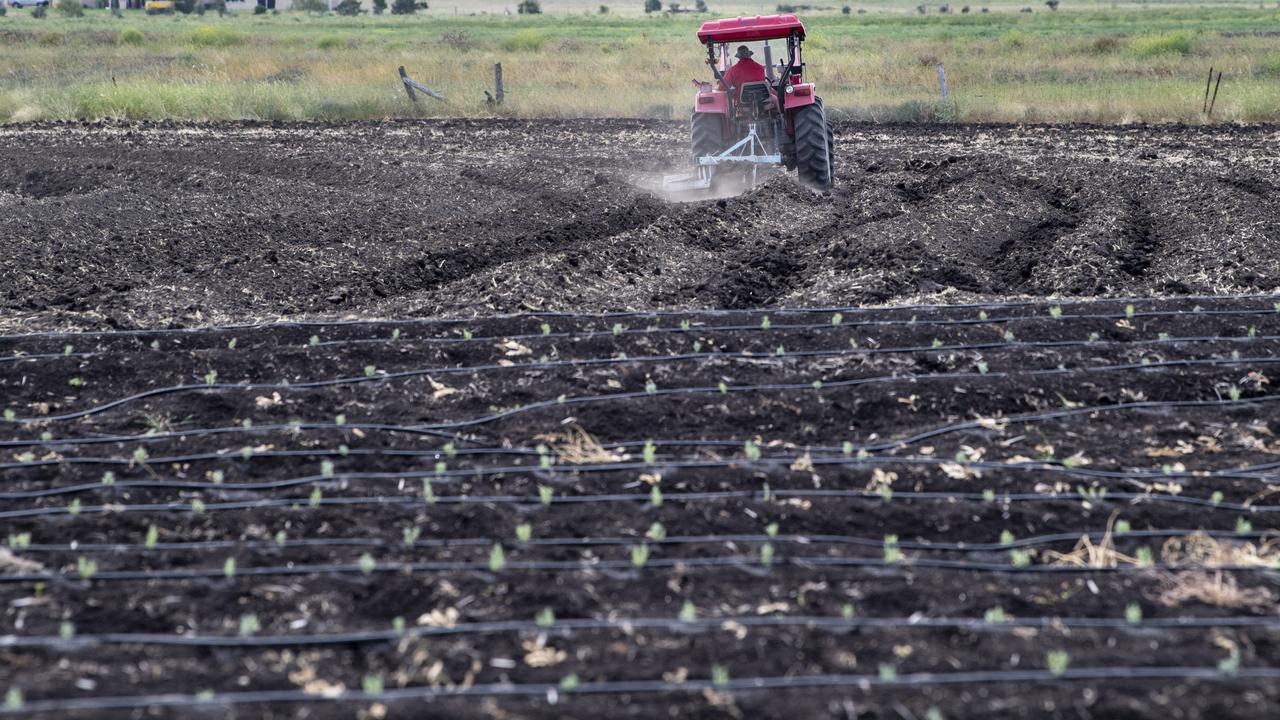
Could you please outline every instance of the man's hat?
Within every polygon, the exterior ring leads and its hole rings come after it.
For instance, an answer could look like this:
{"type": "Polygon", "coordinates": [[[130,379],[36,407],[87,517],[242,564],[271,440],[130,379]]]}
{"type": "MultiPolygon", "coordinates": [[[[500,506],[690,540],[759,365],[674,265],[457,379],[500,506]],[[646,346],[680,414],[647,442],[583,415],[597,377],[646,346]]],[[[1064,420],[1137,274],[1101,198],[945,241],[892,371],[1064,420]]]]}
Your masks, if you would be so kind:
{"type": "Polygon", "coordinates": [[[748,46],[742,45],[737,48],[736,55],[737,59],[744,59],[750,57],[754,54],[748,46]]]}

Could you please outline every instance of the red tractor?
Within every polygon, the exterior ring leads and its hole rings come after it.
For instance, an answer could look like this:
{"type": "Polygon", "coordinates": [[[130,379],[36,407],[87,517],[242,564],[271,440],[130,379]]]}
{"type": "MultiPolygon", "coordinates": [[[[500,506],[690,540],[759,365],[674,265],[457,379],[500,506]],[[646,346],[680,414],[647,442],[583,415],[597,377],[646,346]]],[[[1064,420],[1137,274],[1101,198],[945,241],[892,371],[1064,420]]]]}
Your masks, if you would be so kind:
{"type": "Polygon", "coordinates": [[[693,81],[697,89],[691,123],[691,138],[696,174],[666,178],[668,188],[674,190],[711,188],[718,169],[737,167],[746,171],[750,184],[754,186],[758,167],[782,165],[797,170],[802,182],[824,190],[832,185],[834,156],[832,132],[814,84],[806,81],[801,49],[806,29],[794,14],[716,20],[703,23],[696,35],[706,47],[715,82],[693,81]],[[774,64],[772,40],[785,40],[785,59],[774,64]],[[750,58],[756,53],[747,45],[763,43],[763,67],[750,58]],[[730,45],[740,45],[734,54],[731,60],[730,45]]]}

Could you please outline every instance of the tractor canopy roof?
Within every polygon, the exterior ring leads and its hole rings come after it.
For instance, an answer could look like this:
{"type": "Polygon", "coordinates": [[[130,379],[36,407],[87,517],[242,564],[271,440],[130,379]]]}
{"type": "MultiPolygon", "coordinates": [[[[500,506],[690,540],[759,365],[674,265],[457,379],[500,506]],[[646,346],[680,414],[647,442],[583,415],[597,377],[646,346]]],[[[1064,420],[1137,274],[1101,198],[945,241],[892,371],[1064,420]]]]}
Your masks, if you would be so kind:
{"type": "Polygon", "coordinates": [[[732,18],[703,22],[697,35],[700,42],[726,43],[754,41],[785,38],[795,31],[802,40],[805,35],[805,29],[800,20],[793,14],[732,18]]]}

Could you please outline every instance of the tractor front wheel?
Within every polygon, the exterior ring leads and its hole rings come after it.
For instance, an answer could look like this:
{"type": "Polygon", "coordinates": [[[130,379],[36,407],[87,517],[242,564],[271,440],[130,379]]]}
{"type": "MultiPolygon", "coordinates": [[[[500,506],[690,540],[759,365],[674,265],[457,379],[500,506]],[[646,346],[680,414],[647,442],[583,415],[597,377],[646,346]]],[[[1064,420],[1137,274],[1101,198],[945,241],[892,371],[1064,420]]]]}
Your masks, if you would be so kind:
{"type": "Polygon", "coordinates": [[[793,114],[795,151],[798,174],[801,181],[819,189],[829,189],[832,183],[832,137],[823,107],[817,103],[797,108],[793,114]]]}
{"type": "Polygon", "coordinates": [[[720,114],[695,112],[692,116],[691,123],[691,144],[693,156],[695,160],[699,157],[718,154],[725,149],[724,124],[723,118],[720,114]]]}

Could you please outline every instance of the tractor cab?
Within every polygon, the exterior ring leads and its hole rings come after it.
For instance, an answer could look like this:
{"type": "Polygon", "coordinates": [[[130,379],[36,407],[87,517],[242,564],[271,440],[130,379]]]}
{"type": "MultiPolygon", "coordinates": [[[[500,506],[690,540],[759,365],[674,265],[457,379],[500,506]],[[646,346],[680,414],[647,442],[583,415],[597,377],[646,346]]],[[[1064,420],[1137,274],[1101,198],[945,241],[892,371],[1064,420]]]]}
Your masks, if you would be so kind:
{"type": "Polygon", "coordinates": [[[821,101],[812,82],[807,82],[802,46],[805,39],[805,26],[794,14],[719,19],[702,23],[696,36],[707,52],[706,62],[714,78],[710,81],[694,80],[695,92],[691,136],[696,175],[668,177],[668,188],[710,188],[717,168],[746,169],[753,185],[760,165],[779,165],[798,170],[802,181],[820,188],[830,187],[832,176],[832,137],[821,101]],[[763,66],[763,79],[759,68],[748,66],[737,70],[746,57],[763,66]]]}
{"type": "Polygon", "coordinates": [[[714,20],[703,23],[696,35],[707,51],[707,62],[717,82],[699,84],[698,106],[719,104],[717,95],[723,95],[725,110],[730,104],[743,99],[743,90],[750,86],[751,102],[767,93],[781,114],[787,108],[812,102],[813,85],[803,83],[804,65],[802,49],[806,29],[794,14],[714,20]],[[733,76],[732,68],[739,62],[735,55],[735,49],[744,46],[753,52],[751,59],[764,67],[765,79],[749,83],[738,83],[739,87],[730,88],[725,76],[733,76]],[[785,99],[779,104],[779,94],[791,94],[799,103],[785,99]],[[711,99],[703,99],[704,95],[712,95],[711,99]]]}

